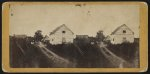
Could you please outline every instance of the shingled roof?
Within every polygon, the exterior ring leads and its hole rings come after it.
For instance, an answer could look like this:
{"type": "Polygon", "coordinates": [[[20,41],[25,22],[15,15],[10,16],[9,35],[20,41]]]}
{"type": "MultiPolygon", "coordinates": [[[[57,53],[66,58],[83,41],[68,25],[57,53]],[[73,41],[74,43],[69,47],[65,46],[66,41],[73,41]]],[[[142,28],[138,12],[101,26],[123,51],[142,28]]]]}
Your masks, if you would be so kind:
{"type": "Polygon", "coordinates": [[[50,31],[50,35],[54,34],[54,33],[60,29],[60,28],[64,26],[65,27],[73,34],[74,34],[65,24],[61,24],[63,25],[59,26],[51,32],[50,31]]]}
{"type": "Polygon", "coordinates": [[[125,24],[124,24],[120,26],[115,29],[111,34],[112,35],[116,33],[121,27],[126,26],[134,35],[134,32],[125,24]]]}

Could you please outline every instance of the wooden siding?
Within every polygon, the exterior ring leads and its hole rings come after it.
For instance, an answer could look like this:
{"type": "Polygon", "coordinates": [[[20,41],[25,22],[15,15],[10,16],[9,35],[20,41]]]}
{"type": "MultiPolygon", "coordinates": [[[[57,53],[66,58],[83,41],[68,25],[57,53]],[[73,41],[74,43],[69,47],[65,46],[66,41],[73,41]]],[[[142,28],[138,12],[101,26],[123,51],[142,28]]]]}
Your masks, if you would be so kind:
{"type": "Polygon", "coordinates": [[[58,30],[57,28],[57,32],[56,30],[55,33],[51,35],[50,36],[50,43],[53,44],[62,44],[64,38],[65,40],[64,39],[65,43],[73,43],[74,35],[66,26],[61,26],[58,30]],[[63,33],[64,30],[65,33],[63,33]]]}
{"type": "Polygon", "coordinates": [[[111,35],[111,43],[114,44],[120,44],[124,42],[126,42],[133,43],[134,41],[134,32],[128,27],[124,24],[122,25],[121,26],[117,28],[118,29],[114,31],[111,35]]]}

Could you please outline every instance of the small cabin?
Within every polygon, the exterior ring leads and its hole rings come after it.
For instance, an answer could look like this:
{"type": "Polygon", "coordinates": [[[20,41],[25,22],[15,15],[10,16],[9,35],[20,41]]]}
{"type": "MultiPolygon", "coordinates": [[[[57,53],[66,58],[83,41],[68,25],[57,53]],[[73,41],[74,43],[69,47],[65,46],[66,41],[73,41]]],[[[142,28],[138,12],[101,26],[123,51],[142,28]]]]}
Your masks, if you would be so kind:
{"type": "Polygon", "coordinates": [[[74,33],[64,24],[60,26],[55,29],[51,32],[50,31],[49,40],[50,43],[55,45],[58,44],[64,44],[73,43],[74,35],[74,33]]]}
{"type": "Polygon", "coordinates": [[[86,43],[90,43],[89,36],[87,35],[76,35],[76,37],[74,41],[74,42],[88,44],[86,43]]]}
{"type": "Polygon", "coordinates": [[[134,41],[134,32],[126,25],[124,24],[120,26],[114,30],[111,34],[111,43],[114,44],[120,44],[126,42],[133,43],[134,41]]]}
{"type": "Polygon", "coordinates": [[[17,38],[27,38],[27,35],[22,34],[24,35],[15,35],[14,33],[14,37],[17,38]]]}
{"type": "Polygon", "coordinates": [[[87,35],[76,35],[76,38],[79,39],[88,39],[89,36],[87,35]]]}

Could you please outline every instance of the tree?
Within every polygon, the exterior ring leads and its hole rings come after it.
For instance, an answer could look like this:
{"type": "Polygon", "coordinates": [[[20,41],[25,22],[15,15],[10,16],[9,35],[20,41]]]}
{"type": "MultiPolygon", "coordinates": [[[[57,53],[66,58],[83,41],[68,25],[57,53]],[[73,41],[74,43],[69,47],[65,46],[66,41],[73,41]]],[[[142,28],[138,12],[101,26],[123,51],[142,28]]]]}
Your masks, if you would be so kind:
{"type": "Polygon", "coordinates": [[[42,31],[41,30],[37,30],[35,33],[34,38],[36,42],[37,40],[37,42],[42,40],[43,38],[42,31]]]}
{"type": "Polygon", "coordinates": [[[99,42],[103,41],[105,37],[102,30],[99,30],[97,33],[96,37],[98,41],[99,42]]]}

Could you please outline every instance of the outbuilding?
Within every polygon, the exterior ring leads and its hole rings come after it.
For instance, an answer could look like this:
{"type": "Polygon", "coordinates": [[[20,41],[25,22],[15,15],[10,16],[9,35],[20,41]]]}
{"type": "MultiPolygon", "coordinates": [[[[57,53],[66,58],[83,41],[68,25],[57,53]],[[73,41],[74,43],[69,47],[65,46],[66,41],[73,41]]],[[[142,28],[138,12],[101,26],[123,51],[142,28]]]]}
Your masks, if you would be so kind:
{"type": "Polygon", "coordinates": [[[64,44],[73,43],[74,35],[74,33],[64,24],[60,26],[55,29],[51,32],[50,33],[49,38],[49,42],[52,44],[56,44],[54,45],[59,44],[64,44]]]}
{"type": "Polygon", "coordinates": [[[134,32],[125,24],[122,25],[117,28],[112,32],[110,38],[111,36],[111,43],[114,44],[120,44],[126,42],[133,43],[134,41],[134,32]]]}

